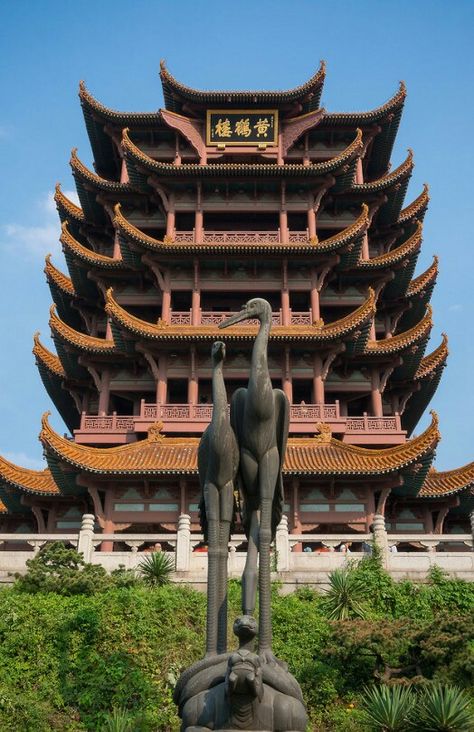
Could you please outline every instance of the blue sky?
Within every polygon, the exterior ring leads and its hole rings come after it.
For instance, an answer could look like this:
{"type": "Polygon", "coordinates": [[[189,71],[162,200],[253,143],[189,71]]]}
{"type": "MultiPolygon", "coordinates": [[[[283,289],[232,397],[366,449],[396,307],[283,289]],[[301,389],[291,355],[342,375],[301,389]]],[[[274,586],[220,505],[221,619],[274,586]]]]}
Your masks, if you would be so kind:
{"type": "MultiPolygon", "coordinates": [[[[472,245],[473,79],[474,3],[470,0],[438,1],[434,0],[333,2],[312,0],[239,0],[162,2],[158,0],[60,0],[4,0],[0,7],[0,86],[3,103],[0,115],[0,327],[1,341],[0,378],[0,454],[29,467],[42,467],[41,447],[37,439],[42,411],[52,409],[54,427],[65,430],[41,384],[31,352],[33,333],[40,329],[43,341],[51,347],[47,325],[50,296],[43,272],[45,253],[53,252],[55,264],[64,267],[58,243],[58,223],[50,196],[58,180],[67,192],[74,189],[68,161],[71,148],[77,145],[81,159],[91,165],[91,156],[77,94],[79,79],[84,79],[91,92],[106,105],[122,110],[151,111],[164,105],[157,71],[162,57],[178,80],[199,88],[288,88],[306,81],[323,58],[328,62],[323,104],[330,111],[367,110],[379,105],[394,93],[401,78],[407,83],[408,96],[393,158],[394,166],[404,159],[407,146],[414,149],[416,166],[406,202],[417,196],[426,180],[430,185],[431,201],[424,229],[424,245],[417,272],[425,270],[435,252],[440,256],[440,274],[433,300],[435,325],[429,351],[439,344],[441,331],[448,332],[450,347],[449,363],[432,405],[439,413],[443,440],[438,450],[437,468],[450,469],[474,459],[471,421],[474,410],[474,388],[472,383],[474,286],[472,245]]],[[[420,423],[418,432],[428,423],[426,418],[420,423]]]]}

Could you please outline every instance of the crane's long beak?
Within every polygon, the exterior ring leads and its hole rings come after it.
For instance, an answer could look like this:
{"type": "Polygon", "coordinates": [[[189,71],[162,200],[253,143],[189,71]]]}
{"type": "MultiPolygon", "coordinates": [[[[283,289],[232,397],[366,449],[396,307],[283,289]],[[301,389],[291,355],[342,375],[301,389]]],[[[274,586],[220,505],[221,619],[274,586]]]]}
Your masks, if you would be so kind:
{"type": "Polygon", "coordinates": [[[221,329],[226,328],[236,323],[240,322],[249,318],[248,312],[244,307],[240,312],[236,313],[220,323],[219,323],[218,327],[221,329]]]}

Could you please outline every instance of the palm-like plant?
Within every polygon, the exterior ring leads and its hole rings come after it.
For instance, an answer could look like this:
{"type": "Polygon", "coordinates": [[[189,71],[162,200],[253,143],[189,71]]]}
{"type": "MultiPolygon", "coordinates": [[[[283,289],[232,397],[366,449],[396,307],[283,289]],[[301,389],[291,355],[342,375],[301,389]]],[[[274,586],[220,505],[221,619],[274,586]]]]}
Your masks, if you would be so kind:
{"type": "Polygon", "coordinates": [[[164,552],[155,552],[146,556],[141,562],[138,567],[139,572],[141,573],[145,582],[150,585],[157,586],[161,586],[170,582],[171,575],[174,570],[174,560],[172,556],[164,552]]]}
{"type": "Polygon", "coordinates": [[[399,686],[385,686],[373,687],[365,690],[364,697],[361,707],[364,728],[376,732],[407,732],[408,729],[412,729],[411,720],[416,698],[407,687],[399,686]]]}
{"type": "Polygon", "coordinates": [[[470,698],[466,692],[456,686],[445,686],[437,684],[426,688],[421,696],[419,710],[416,723],[416,729],[420,732],[472,732],[474,728],[474,712],[470,698]]]}
{"type": "Polygon", "coordinates": [[[329,574],[330,587],[322,601],[323,606],[329,619],[334,620],[345,620],[352,617],[364,617],[364,609],[359,601],[363,596],[364,589],[362,583],[353,570],[344,568],[345,569],[336,569],[329,574]]]}

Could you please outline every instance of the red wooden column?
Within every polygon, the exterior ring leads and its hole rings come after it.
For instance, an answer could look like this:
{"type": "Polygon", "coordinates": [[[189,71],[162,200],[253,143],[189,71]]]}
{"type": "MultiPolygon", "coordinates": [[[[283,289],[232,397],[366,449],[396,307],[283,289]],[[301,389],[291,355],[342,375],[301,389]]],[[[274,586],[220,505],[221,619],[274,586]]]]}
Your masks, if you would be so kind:
{"type": "Polygon", "coordinates": [[[193,282],[191,312],[191,321],[192,325],[199,325],[201,321],[201,316],[200,299],[201,295],[200,288],[200,273],[199,262],[196,257],[193,262],[193,282]]]}
{"type": "Polygon", "coordinates": [[[196,405],[198,400],[198,378],[196,366],[196,350],[194,344],[190,349],[190,368],[188,380],[188,404],[192,405],[196,405]]]}
{"type": "Polygon", "coordinates": [[[310,301],[311,305],[312,323],[320,319],[320,299],[318,277],[316,269],[313,267],[311,270],[311,280],[310,301]]]}
{"type": "Polygon", "coordinates": [[[282,278],[281,301],[282,321],[282,325],[290,325],[291,321],[290,296],[288,286],[288,272],[287,261],[285,258],[282,263],[282,278]]]}
{"type": "Polygon", "coordinates": [[[383,409],[382,398],[380,373],[377,369],[373,369],[371,375],[371,401],[372,411],[373,415],[379,417],[383,416],[383,409]]]}
{"type": "Polygon", "coordinates": [[[170,193],[169,197],[169,201],[166,222],[166,236],[170,238],[174,238],[175,230],[175,209],[174,194],[170,193]]]}
{"type": "Polygon", "coordinates": [[[316,214],[311,204],[310,206],[309,204],[307,212],[308,234],[310,240],[313,240],[317,238],[316,221],[316,214]]]}
{"type": "Polygon", "coordinates": [[[158,358],[158,377],[156,385],[156,398],[157,404],[165,404],[167,400],[167,354],[161,354],[158,358]]]}
{"type": "Polygon", "coordinates": [[[125,160],[122,157],[121,170],[120,179],[120,183],[129,183],[129,178],[125,160]]]}
{"type": "Polygon", "coordinates": [[[170,323],[171,305],[171,279],[169,270],[166,270],[164,280],[164,286],[162,294],[162,317],[163,321],[170,323]]]}
{"type": "Polygon", "coordinates": [[[195,209],[195,243],[203,243],[204,230],[203,225],[203,213],[202,206],[201,189],[201,185],[199,181],[197,184],[196,211],[195,209]]]}
{"type": "Polygon", "coordinates": [[[282,380],[283,391],[287,397],[291,406],[293,400],[292,383],[291,366],[291,362],[290,347],[285,345],[284,354],[284,358],[282,380]]]}
{"type": "Polygon", "coordinates": [[[325,398],[325,393],[323,375],[323,365],[322,358],[318,354],[314,354],[313,367],[313,383],[314,399],[316,404],[324,404],[325,398]]]}
{"type": "Polygon", "coordinates": [[[287,215],[286,202],[285,183],[283,180],[281,183],[281,196],[279,217],[280,239],[281,243],[288,243],[289,238],[288,235],[288,219],[287,215]]]}
{"type": "Polygon", "coordinates": [[[99,393],[98,416],[104,416],[108,414],[109,407],[111,374],[109,369],[105,369],[101,376],[99,393]]]}

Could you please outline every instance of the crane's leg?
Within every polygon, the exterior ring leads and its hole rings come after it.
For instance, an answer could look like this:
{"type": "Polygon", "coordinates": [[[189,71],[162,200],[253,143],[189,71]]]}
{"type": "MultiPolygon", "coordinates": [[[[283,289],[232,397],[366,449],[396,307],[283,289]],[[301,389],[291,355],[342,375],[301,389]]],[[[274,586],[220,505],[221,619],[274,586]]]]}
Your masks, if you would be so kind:
{"type": "Polygon", "coordinates": [[[217,617],[218,628],[217,641],[217,653],[225,653],[227,650],[227,583],[228,547],[230,536],[230,528],[233,516],[234,503],[233,488],[233,483],[229,481],[220,491],[220,515],[218,545],[218,578],[217,601],[218,614],[217,617]]]}
{"type": "Polygon", "coordinates": [[[259,547],[258,543],[259,539],[258,500],[258,474],[259,466],[253,455],[244,448],[241,452],[240,459],[240,468],[242,476],[244,499],[246,510],[250,515],[248,538],[248,545],[246,562],[242,578],[242,610],[244,615],[253,615],[255,610],[257,587],[257,562],[259,547]]]}
{"type": "Polygon", "coordinates": [[[218,610],[217,606],[218,592],[218,547],[219,515],[219,492],[215,484],[207,481],[204,486],[204,492],[206,512],[208,527],[208,567],[207,590],[207,615],[206,638],[206,656],[217,654],[217,639],[218,629],[217,616],[218,610]]]}
{"type": "Polygon", "coordinates": [[[256,509],[251,512],[250,527],[248,538],[248,546],[245,566],[242,578],[242,611],[244,615],[254,615],[256,602],[257,588],[257,569],[259,530],[258,513],[256,509]]]}
{"type": "Polygon", "coordinates": [[[273,660],[271,653],[272,640],[271,617],[271,597],[270,554],[272,512],[273,498],[280,467],[280,460],[277,447],[272,447],[264,456],[259,465],[260,511],[259,552],[259,654],[267,656],[267,660],[273,660]]]}

